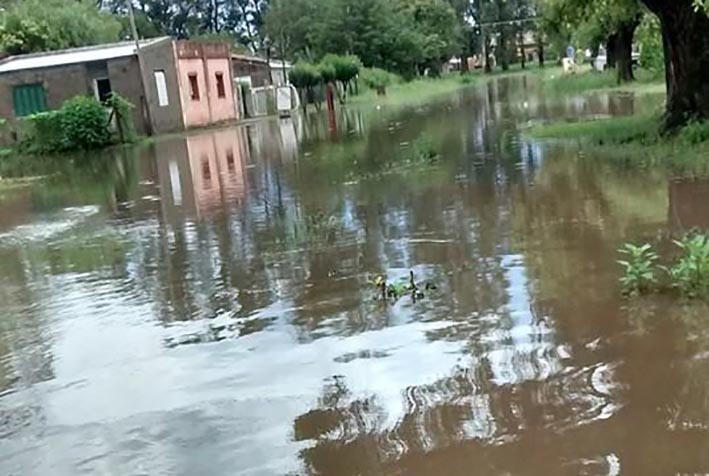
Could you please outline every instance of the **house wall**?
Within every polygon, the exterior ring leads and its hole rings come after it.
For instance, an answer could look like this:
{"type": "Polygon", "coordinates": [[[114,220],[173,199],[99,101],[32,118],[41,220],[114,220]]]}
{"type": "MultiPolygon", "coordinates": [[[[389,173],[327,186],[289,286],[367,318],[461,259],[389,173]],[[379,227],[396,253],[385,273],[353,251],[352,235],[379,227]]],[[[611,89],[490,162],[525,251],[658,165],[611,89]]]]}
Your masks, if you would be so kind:
{"type": "Polygon", "coordinates": [[[203,61],[201,58],[178,58],[178,68],[180,92],[185,127],[193,127],[210,124],[210,108],[208,103],[210,99],[208,94],[203,61]],[[192,99],[191,94],[190,81],[189,77],[193,74],[196,75],[197,79],[199,94],[199,100],[192,99]]]}
{"type": "MultiPolygon", "coordinates": [[[[140,67],[136,56],[107,60],[107,72],[112,91],[118,94],[127,100],[135,106],[132,111],[133,118],[137,134],[145,134],[148,132],[147,121],[144,114],[143,97],[143,91],[140,79],[140,67]]],[[[92,83],[94,79],[89,75],[90,80],[92,83]]],[[[93,84],[90,85],[91,89],[93,94],[93,84]]]]}
{"type": "Polygon", "coordinates": [[[270,84],[271,81],[269,67],[265,60],[261,61],[235,57],[232,60],[232,70],[234,78],[245,77],[247,76],[251,78],[251,83],[252,87],[261,87],[270,84]]]}
{"type": "Polygon", "coordinates": [[[209,90],[212,122],[221,122],[236,119],[236,112],[235,99],[230,62],[229,58],[206,58],[207,79],[210,84],[209,90]],[[223,76],[225,97],[221,98],[218,97],[217,83],[216,74],[220,72],[223,76]]]}
{"type": "Polygon", "coordinates": [[[213,123],[236,119],[236,107],[232,84],[229,49],[227,45],[218,43],[201,43],[185,41],[180,41],[175,43],[180,92],[185,127],[195,127],[207,125],[213,123]],[[218,98],[215,75],[218,71],[224,74],[225,92],[225,98],[218,98]],[[190,75],[196,75],[199,92],[199,99],[192,99],[190,81],[190,75]]]}
{"type": "Polygon", "coordinates": [[[0,74],[0,117],[12,120],[16,118],[14,110],[12,90],[15,85],[42,83],[45,90],[48,109],[58,109],[64,101],[78,95],[84,95],[90,93],[85,65],[81,64],[49,68],[37,69],[0,74]]]}
{"type": "Polygon", "coordinates": [[[144,78],[148,91],[148,100],[151,110],[155,133],[163,133],[183,130],[186,126],[184,122],[182,104],[180,81],[174,47],[174,41],[165,41],[140,50],[145,64],[144,78]],[[165,71],[168,100],[168,106],[160,106],[158,98],[158,91],[155,76],[155,71],[165,71]]]}
{"type": "Polygon", "coordinates": [[[144,134],[147,130],[141,106],[142,94],[138,62],[136,57],[126,57],[109,60],[13,72],[0,75],[0,117],[16,119],[13,102],[12,91],[13,87],[17,85],[41,83],[44,87],[48,109],[52,110],[60,108],[64,102],[76,96],[95,95],[94,83],[95,79],[108,78],[111,84],[111,89],[135,105],[133,116],[137,132],[144,134]]]}

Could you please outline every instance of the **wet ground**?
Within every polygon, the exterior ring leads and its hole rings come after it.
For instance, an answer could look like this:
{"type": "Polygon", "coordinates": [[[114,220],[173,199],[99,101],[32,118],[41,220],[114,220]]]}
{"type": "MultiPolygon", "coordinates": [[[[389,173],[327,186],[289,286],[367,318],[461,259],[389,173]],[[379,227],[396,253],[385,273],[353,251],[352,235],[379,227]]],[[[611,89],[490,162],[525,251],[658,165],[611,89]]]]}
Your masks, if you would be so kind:
{"type": "Polygon", "coordinates": [[[580,475],[676,475],[709,473],[709,313],[706,307],[656,299],[640,303],[619,298],[617,249],[623,241],[658,240],[692,227],[709,227],[708,184],[610,168],[576,143],[535,143],[519,132],[531,122],[633,113],[658,106],[658,99],[611,95],[565,98],[542,92],[531,79],[517,78],[488,83],[423,106],[400,110],[351,110],[336,117],[336,124],[315,116],[192,134],[62,167],[51,181],[0,194],[0,474],[5,475],[580,475]],[[383,300],[370,281],[380,274],[391,282],[406,281],[411,269],[425,296],[383,300]]]}

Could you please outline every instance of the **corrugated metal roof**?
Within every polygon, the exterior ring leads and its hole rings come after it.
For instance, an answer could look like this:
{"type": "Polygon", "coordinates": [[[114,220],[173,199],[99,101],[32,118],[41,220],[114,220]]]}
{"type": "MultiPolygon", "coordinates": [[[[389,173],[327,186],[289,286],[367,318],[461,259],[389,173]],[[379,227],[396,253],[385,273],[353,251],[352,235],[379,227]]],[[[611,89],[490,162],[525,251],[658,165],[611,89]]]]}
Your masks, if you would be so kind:
{"type": "Polygon", "coordinates": [[[232,60],[237,60],[251,62],[256,62],[266,64],[267,60],[259,57],[242,54],[238,54],[233,53],[231,56],[232,60]]]}
{"type": "MultiPolygon", "coordinates": [[[[17,71],[97,61],[136,55],[135,43],[131,41],[100,45],[56,51],[14,56],[0,60],[0,74],[17,71]]],[[[169,39],[169,36],[140,41],[141,47],[148,46],[169,39]]]]}

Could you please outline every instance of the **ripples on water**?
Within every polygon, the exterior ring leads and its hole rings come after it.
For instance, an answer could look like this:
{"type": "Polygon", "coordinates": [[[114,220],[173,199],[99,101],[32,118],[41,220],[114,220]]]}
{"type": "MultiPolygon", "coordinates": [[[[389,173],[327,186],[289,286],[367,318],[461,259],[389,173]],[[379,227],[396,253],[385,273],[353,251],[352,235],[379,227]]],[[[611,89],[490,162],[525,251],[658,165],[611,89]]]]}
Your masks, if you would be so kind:
{"type": "Polygon", "coordinates": [[[447,101],[387,116],[349,112],[339,117],[339,133],[318,120],[283,120],[165,140],[111,159],[105,176],[49,184],[5,200],[0,233],[0,474],[127,474],[352,475],[389,474],[674,474],[678,471],[708,469],[704,372],[707,360],[702,308],[691,307],[679,312],[661,301],[631,309],[617,300],[615,251],[621,242],[704,222],[707,214],[693,206],[704,187],[648,177],[626,177],[579,159],[575,146],[546,146],[526,140],[515,127],[560,116],[577,117],[634,112],[634,98],[601,96],[563,101],[545,99],[530,80],[492,83],[447,101]],[[429,137],[443,157],[436,167],[382,173],[382,164],[422,134],[429,137]],[[394,281],[409,275],[438,285],[416,304],[407,296],[386,305],[369,281],[379,273],[394,281]]]}

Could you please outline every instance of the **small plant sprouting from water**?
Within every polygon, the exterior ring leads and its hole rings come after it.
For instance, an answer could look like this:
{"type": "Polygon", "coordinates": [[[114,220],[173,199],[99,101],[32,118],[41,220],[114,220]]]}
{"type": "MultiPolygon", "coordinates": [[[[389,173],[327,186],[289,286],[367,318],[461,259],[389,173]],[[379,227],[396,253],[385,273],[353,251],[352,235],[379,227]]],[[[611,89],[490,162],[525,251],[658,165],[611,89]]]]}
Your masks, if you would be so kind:
{"type": "Polygon", "coordinates": [[[377,297],[386,302],[391,301],[395,302],[406,295],[411,295],[414,304],[425,297],[424,291],[433,291],[439,289],[433,282],[416,283],[414,272],[410,271],[408,279],[404,277],[395,282],[388,282],[386,277],[382,276],[378,276],[369,283],[377,290],[377,297]]]}
{"type": "Polygon", "coordinates": [[[428,165],[437,163],[440,157],[440,154],[430,138],[425,135],[421,135],[413,141],[407,151],[403,153],[402,160],[410,164],[423,164],[428,165]]]}
{"type": "Polygon", "coordinates": [[[657,270],[656,265],[659,258],[651,245],[647,243],[639,246],[627,243],[618,251],[626,257],[626,259],[617,261],[624,269],[624,274],[620,280],[623,287],[624,294],[629,295],[636,295],[641,294],[650,290],[657,284],[657,270]]]}
{"type": "Polygon", "coordinates": [[[666,266],[658,266],[659,256],[650,244],[639,245],[625,244],[619,251],[626,258],[617,262],[623,267],[624,273],[620,280],[623,287],[624,294],[634,296],[647,293],[655,290],[674,289],[687,298],[709,298],[709,236],[701,233],[691,233],[674,242],[680,252],[675,261],[666,266]],[[661,271],[665,272],[661,283],[661,271]]]}
{"type": "Polygon", "coordinates": [[[682,294],[688,297],[702,297],[709,296],[709,236],[701,234],[690,234],[681,239],[674,242],[681,249],[681,254],[677,263],[667,269],[671,280],[672,286],[679,290],[682,294]]]}

